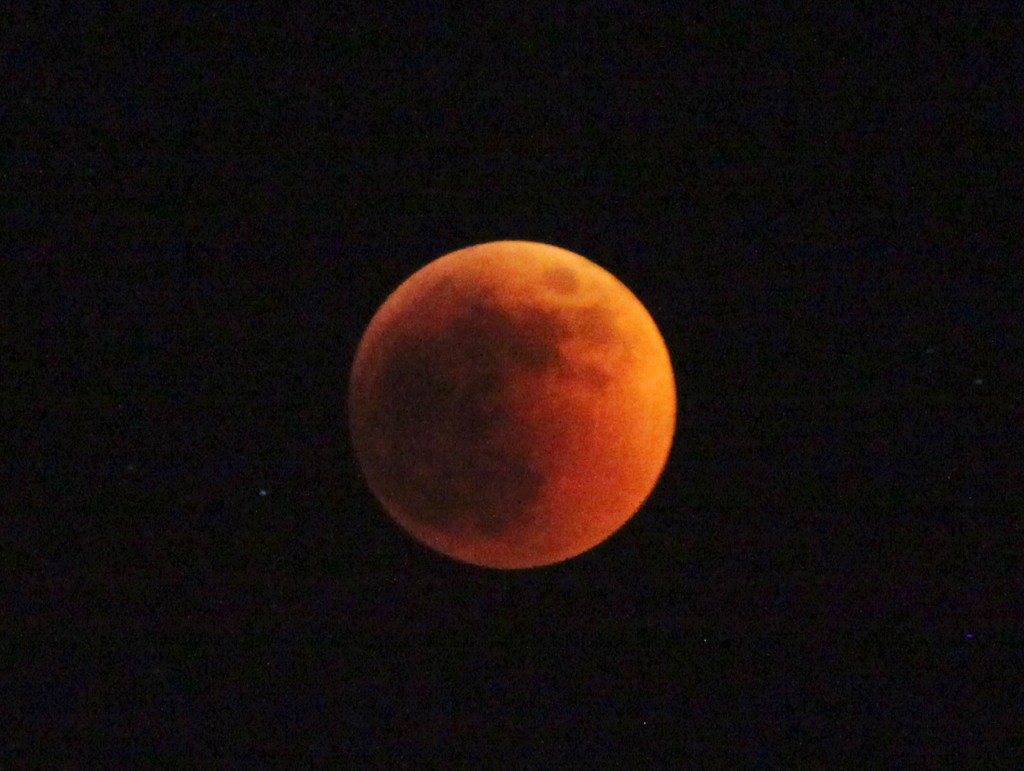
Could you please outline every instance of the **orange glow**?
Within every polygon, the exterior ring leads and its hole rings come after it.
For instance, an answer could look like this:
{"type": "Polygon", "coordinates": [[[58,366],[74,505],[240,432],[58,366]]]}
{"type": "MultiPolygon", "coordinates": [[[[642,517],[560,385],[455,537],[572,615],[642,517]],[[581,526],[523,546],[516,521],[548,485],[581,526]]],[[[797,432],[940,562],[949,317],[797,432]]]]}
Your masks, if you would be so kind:
{"type": "Polygon", "coordinates": [[[676,389],[668,351],[652,317],[628,289],[603,268],[570,251],[538,243],[502,241],[462,249],[438,259],[413,274],[381,305],[360,342],[351,372],[348,407],[352,442],[367,484],[391,517],[419,542],[458,560],[495,568],[537,567],[571,558],[599,544],[628,521],[651,492],[667,461],[675,427],[676,389]]]}

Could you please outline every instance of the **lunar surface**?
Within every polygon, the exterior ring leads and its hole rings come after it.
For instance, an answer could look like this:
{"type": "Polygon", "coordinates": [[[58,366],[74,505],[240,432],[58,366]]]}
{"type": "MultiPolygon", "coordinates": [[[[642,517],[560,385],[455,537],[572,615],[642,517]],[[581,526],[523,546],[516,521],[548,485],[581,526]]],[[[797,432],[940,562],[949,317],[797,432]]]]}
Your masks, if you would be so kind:
{"type": "Polygon", "coordinates": [[[611,274],[578,254],[543,244],[508,240],[461,249],[429,263],[402,283],[377,311],[358,346],[351,373],[348,397],[349,429],[356,457],[370,490],[397,524],[420,543],[457,560],[494,568],[530,568],[562,561],[595,547],[627,522],[650,494],[666,463],[675,428],[676,388],[668,351],[653,319],[635,296],[611,274]]]}

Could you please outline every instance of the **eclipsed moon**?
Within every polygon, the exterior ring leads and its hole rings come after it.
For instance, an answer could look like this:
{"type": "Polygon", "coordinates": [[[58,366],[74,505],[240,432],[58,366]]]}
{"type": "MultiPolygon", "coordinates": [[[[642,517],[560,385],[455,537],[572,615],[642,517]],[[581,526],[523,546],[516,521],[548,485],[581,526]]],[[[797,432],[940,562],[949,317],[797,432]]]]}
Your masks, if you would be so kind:
{"type": "Polygon", "coordinates": [[[610,273],[581,256],[558,247],[523,241],[501,241],[464,248],[429,263],[398,286],[374,315],[358,347],[351,372],[348,399],[349,426],[355,454],[369,488],[393,520],[420,543],[457,560],[494,568],[534,568],[571,558],[601,543],[630,519],[651,493],[666,463],[675,429],[676,389],[669,353],[655,322],[639,300],[610,273]]]}

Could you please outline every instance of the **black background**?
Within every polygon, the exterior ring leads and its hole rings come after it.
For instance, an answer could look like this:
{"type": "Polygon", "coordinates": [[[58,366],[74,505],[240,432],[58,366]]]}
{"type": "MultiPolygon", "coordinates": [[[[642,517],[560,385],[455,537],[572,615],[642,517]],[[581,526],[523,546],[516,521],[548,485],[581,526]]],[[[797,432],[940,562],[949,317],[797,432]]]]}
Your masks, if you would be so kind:
{"type": "Polygon", "coordinates": [[[13,583],[13,683],[25,696],[11,756],[41,763],[50,754],[192,761],[350,762],[373,767],[554,767],[644,763],[658,767],[825,767],[848,755],[875,762],[992,763],[1021,719],[1020,634],[1013,620],[1021,576],[1020,382],[1023,373],[1020,160],[1008,151],[1020,134],[1021,14],[945,8],[872,15],[824,5],[816,10],[554,9],[540,16],[519,8],[318,11],[306,4],[271,15],[213,6],[150,8],[129,17],[37,6],[9,20],[17,39],[7,47],[9,140],[5,311],[15,331],[4,357],[6,403],[16,429],[5,553],[13,583]],[[605,544],[574,560],[536,571],[488,571],[450,562],[414,544],[386,519],[361,481],[345,435],[345,378],[360,335],[384,297],[422,264],[465,245],[507,238],[549,242],[583,254],[621,278],[653,313],[671,351],[679,388],[678,436],[661,482],[637,517],[605,544]]]}

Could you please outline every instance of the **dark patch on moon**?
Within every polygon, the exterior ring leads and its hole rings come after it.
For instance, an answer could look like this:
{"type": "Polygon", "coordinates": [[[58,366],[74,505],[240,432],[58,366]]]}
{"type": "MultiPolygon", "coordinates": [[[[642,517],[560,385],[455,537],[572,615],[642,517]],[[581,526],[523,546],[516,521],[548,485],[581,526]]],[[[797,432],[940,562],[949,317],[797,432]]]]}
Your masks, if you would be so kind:
{"type": "Polygon", "coordinates": [[[557,370],[557,375],[577,379],[593,389],[603,389],[611,376],[594,365],[570,361],[561,350],[567,340],[578,337],[590,342],[607,343],[615,339],[614,318],[609,310],[598,306],[586,308],[505,308],[483,294],[466,303],[464,310],[439,334],[417,333],[414,315],[399,321],[383,347],[381,368],[372,382],[365,383],[357,401],[366,407],[352,416],[357,447],[366,454],[371,475],[407,515],[438,527],[457,523],[494,536],[517,524],[546,487],[545,471],[531,461],[529,436],[507,403],[508,386],[526,373],[557,370]]]}
{"type": "Polygon", "coordinates": [[[579,286],[579,280],[575,270],[567,266],[558,266],[547,269],[544,273],[543,278],[545,285],[559,292],[566,293],[571,293],[576,291],[579,286]]]}
{"type": "Polygon", "coordinates": [[[599,305],[591,305],[574,309],[567,313],[567,320],[573,333],[581,337],[588,342],[604,345],[611,344],[619,338],[614,318],[611,312],[606,307],[599,305]]]}

